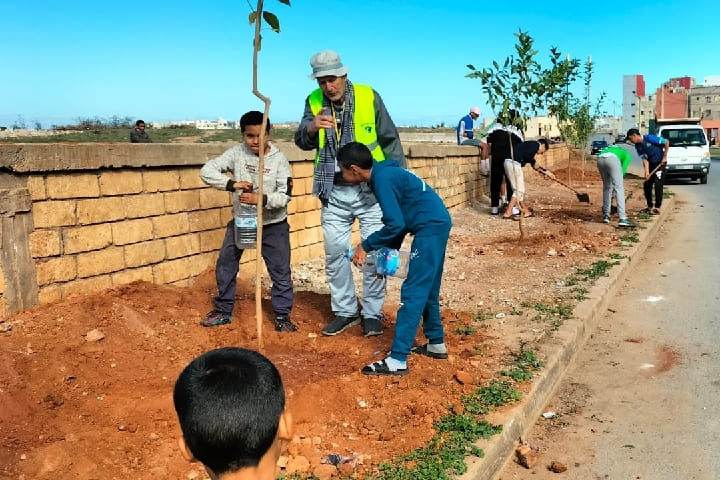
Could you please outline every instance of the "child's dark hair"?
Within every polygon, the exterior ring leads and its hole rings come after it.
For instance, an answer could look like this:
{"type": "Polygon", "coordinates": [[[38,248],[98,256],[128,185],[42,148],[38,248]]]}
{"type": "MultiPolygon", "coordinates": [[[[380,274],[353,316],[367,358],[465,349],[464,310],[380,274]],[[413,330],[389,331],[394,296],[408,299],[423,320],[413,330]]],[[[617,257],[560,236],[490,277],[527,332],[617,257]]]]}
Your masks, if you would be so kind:
{"type": "Polygon", "coordinates": [[[373,161],[370,150],[364,144],[357,142],[350,142],[339,149],[337,155],[337,160],[342,167],[348,169],[351,165],[355,165],[363,169],[369,169],[372,167],[373,161]]]}
{"type": "Polygon", "coordinates": [[[539,143],[544,145],[546,151],[549,150],[549,143],[547,139],[545,138],[542,138],[538,139],[538,141],[539,143]]]}
{"type": "Polygon", "coordinates": [[[135,124],[136,127],[142,125],[140,124],[144,125],[145,124],[144,120],[140,119],[138,119],[135,124]]]}
{"type": "MultiPolygon", "coordinates": [[[[258,125],[262,125],[263,117],[263,113],[258,111],[250,111],[241,116],[240,122],[241,132],[244,132],[247,126],[258,125]]],[[[266,133],[269,133],[271,128],[271,124],[268,116],[266,128],[266,133]]]]}
{"type": "Polygon", "coordinates": [[[235,347],[227,347],[210,351],[196,358],[181,372],[174,388],[173,400],[186,445],[194,457],[218,475],[257,465],[276,439],[280,417],[285,407],[285,394],[280,375],[275,366],[264,356],[254,351],[235,347]]]}

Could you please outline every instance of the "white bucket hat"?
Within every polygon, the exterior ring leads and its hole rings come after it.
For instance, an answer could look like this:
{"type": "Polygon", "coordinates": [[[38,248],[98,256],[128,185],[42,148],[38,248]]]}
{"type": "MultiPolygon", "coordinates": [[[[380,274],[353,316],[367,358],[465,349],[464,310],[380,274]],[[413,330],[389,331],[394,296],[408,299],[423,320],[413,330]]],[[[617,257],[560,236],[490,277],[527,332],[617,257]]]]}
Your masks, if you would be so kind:
{"type": "Polygon", "coordinates": [[[308,78],[315,79],[325,76],[342,76],[348,73],[349,69],[342,64],[340,57],[336,52],[330,50],[326,50],[317,53],[311,57],[310,62],[312,69],[312,73],[308,78]]]}

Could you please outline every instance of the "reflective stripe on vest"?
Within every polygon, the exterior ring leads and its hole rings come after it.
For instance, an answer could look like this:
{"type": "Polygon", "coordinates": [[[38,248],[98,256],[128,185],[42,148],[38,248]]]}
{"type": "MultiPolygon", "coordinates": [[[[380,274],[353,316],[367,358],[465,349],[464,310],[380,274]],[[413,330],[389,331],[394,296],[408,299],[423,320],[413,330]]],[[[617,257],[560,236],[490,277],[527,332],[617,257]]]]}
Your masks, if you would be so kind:
{"type": "MultiPolygon", "coordinates": [[[[365,144],[371,152],[373,158],[377,161],[381,161],[385,159],[383,152],[377,141],[376,122],[374,107],[374,93],[371,87],[363,85],[359,85],[353,84],[354,98],[355,96],[353,117],[355,141],[365,144]]],[[[322,90],[318,88],[310,94],[308,99],[311,110],[315,116],[322,110],[323,96],[322,90]]],[[[319,151],[325,146],[326,134],[325,129],[319,129],[318,148],[315,159],[315,165],[319,160],[319,151]]]]}

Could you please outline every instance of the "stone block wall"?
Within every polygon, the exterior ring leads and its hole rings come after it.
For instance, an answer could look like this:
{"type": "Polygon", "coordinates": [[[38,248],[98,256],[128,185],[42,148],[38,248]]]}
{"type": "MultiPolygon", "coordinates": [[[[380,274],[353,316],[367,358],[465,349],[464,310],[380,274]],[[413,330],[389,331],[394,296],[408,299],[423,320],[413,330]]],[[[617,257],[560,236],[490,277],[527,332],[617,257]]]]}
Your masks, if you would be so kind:
{"type": "MultiPolygon", "coordinates": [[[[96,291],[138,280],[162,284],[187,285],[204,270],[213,267],[232,211],[230,193],[207,187],[199,178],[199,170],[206,161],[222,153],[230,145],[216,144],[0,144],[0,199],[4,200],[0,211],[2,255],[0,259],[0,316],[41,303],[56,301],[72,294],[96,291]]],[[[410,168],[436,190],[450,209],[467,205],[488,193],[487,178],[479,174],[476,148],[416,143],[405,145],[410,168]]],[[[320,203],[312,194],[313,153],[301,151],[291,144],[278,143],[290,161],[293,175],[293,197],[288,207],[293,263],[322,256],[324,252],[320,222],[320,203]]],[[[255,250],[247,250],[241,263],[255,261],[255,250]]],[[[357,224],[352,242],[359,241],[357,224]]],[[[551,149],[547,158],[556,156],[551,149]]]]}

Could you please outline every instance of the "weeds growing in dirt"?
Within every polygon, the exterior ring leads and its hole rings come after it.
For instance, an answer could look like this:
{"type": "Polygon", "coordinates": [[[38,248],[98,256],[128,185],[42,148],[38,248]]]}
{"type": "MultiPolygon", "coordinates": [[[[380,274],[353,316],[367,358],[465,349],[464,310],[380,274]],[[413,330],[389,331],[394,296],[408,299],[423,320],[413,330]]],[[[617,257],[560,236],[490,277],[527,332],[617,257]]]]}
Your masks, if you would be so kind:
{"type": "Polygon", "coordinates": [[[580,301],[584,300],[587,298],[587,294],[588,292],[587,288],[582,287],[572,288],[573,297],[575,300],[580,301]]]}
{"type": "Polygon", "coordinates": [[[521,394],[514,387],[509,381],[494,379],[488,386],[479,388],[476,392],[463,396],[461,399],[467,413],[477,414],[480,415],[489,413],[493,408],[517,401],[521,398],[521,394]]]}
{"type": "MultiPolygon", "coordinates": [[[[599,260],[591,265],[591,267],[587,269],[576,269],[576,275],[580,276],[582,280],[587,281],[594,280],[600,277],[608,275],[608,270],[613,266],[619,264],[619,261],[611,262],[603,260],[599,260]]],[[[637,234],[627,234],[629,235],[633,235],[637,236],[637,234]]]]}
{"type": "Polygon", "coordinates": [[[473,334],[477,331],[475,327],[469,325],[465,325],[455,329],[454,332],[457,335],[461,335],[468,336],[473,334]]]}
{"type": "Polygon", "coordinates": [[[538,359],[534,351],[530,350],[525,350],[523,345],[522,345],[519,353],[515,354],[513,360],[511,361],[507,370],[502,370],[500,374],[511,378],[517,382],[521,382],[531,380],[534,376],[533,370],[534,371],[541,369],[545,363],[538,359]]]}
{"type": "Polygon", "coordinates": [[[648,221],[652,219],[652,215],[648,213],[644,212],[638,212],[635,217],[639,220],[648,221]]]}
{"type": "Polygon", "coordinates": [[[620,240],[624,242],[634,243],[638,243],[640,240],[639,241],[639,236],[636,232],[632,232],[624,235],[620,237],[620,240]]]}
{"type": "Polygon", "coordinates": [[[609,259],[618,260],[629,258],[625,255],[620,254],[613,252],[612,252],[608,254],[609,259]]]}

